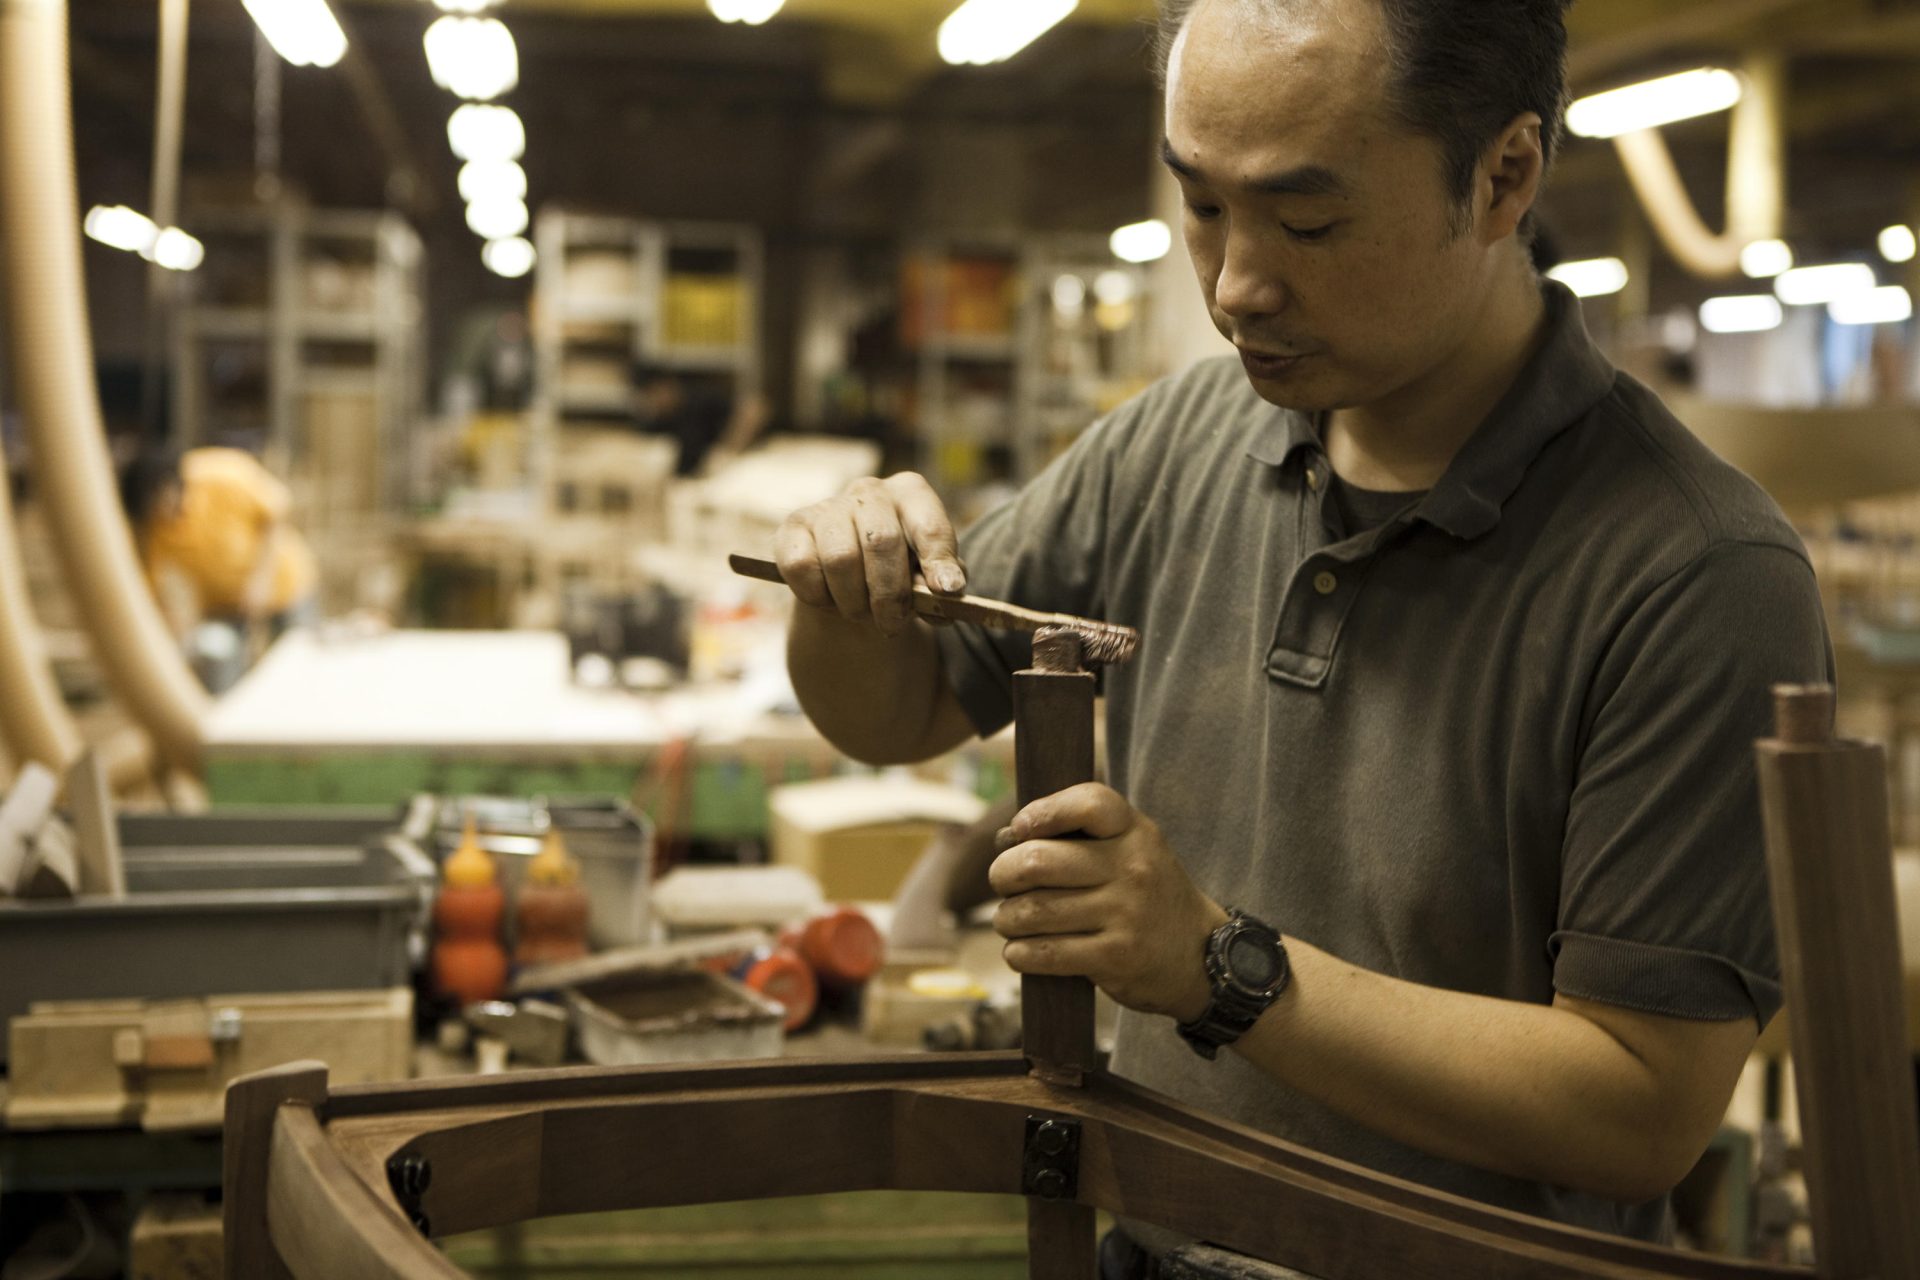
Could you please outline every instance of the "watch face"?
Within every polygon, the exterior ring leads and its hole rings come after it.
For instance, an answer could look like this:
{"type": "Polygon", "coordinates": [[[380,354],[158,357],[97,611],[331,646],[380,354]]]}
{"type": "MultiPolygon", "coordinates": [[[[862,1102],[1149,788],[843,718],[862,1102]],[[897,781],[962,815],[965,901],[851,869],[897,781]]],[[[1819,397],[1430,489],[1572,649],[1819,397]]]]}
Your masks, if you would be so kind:
{"type": "Polygon", "coordinates": [[[1261,935],[1243,932],[1229,939],[1225,957],[1227,970],[1235,982],[1250,988],[1261,989],[1269,987],[1281,975],[1279,958],[1270,942],[1261,935]]]}

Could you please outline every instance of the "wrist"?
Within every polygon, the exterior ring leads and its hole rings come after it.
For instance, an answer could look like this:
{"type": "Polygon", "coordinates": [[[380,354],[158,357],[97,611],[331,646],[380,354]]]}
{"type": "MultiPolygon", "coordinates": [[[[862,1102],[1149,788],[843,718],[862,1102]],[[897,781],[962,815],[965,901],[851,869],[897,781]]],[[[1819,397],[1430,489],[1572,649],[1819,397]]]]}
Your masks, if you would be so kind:
{"type": "Polygon", "coordinates": [[[1184,976],[1182,994],[1169,1011],[1177,1023],[1192,1023],[1206,1012],[1213,999],[1212,981],[1207,972],[1207,952],[1213,933],[1230,919],[1226,910],[1210,900],[1206,900],[1202,924],[1181,966],[1184,976]]]}

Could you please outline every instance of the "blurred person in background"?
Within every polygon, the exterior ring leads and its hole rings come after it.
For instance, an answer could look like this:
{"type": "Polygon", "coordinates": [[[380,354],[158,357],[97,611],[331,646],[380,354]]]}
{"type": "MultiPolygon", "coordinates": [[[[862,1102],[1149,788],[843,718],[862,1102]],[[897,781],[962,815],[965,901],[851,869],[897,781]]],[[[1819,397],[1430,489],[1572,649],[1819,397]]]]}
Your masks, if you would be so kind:
{"type": "Polygon", "coordinates": [[[662,365],[640,362],[633,365],[630,373],[635,423],[640,430],[674,438],[681,446],[675,474],[682,476],[700,475],[744,451],[757,441],[768,425],[770,414],[764,397],[752,392],[736,395],[690,383],[681,371],[662,365]]]}

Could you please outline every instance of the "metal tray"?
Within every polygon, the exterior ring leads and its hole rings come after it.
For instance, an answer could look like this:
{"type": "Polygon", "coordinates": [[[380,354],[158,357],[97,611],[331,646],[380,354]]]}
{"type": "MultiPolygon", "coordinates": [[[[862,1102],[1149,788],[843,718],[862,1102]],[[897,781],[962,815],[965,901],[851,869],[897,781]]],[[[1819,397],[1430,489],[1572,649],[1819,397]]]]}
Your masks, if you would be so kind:
{"type": "Polygon", "coordinates": [[[29,1003],[66,1000],[197,997],[220,992],[268,993],[385,988],[409,984],[410,944],[425,927],[433,893],[434,865],[412,842],[397,834],[398,816],[394,812],[329,810],[304,813],[125,816],[120,821],[128,894],[125,898],[83,897],[67,901],[0,902],[0,1022],[26,1011],[29,1003]]]}

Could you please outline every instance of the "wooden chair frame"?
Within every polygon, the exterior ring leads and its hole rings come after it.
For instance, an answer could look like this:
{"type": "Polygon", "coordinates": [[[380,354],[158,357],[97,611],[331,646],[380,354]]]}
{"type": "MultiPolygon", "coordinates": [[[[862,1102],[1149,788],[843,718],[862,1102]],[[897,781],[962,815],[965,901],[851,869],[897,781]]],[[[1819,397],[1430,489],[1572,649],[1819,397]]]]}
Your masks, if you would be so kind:
{"type": "Polygon", "coordinates": [[[1043,1280],[1092,1275],[1092,1208],[1159,1224],[1223,1247],[1331,1279],[1370,1275],[1497,1280],[1784,1277],[1920,1279],[1920,1149],[1899,996],[1880,751],[1830,740],[1817,706],[1783,700],[1781,737],[1761,744],[1761,777],[1807,1148],[1807,1173],[1822,1261],[1818,1272],[1679,1252],[1538,1220],[1380,1175],[1208,1116],[1100,1071],[1075,1084],[1040,1078],[1020,1054],[923,1055],[852,1061],[777,1061],[692,1067],[548,1070],[501,1077],[329,1089],[323,1064],[297,1063],[237,1081],[228,1092],[225,1159],[227,1276],[249,1280],[446,1280],[463,1275],[428,1238],[560,1214],[852,1190],[900,1189],[1029,1195],[1033,1274],[1043,1280]]]}

